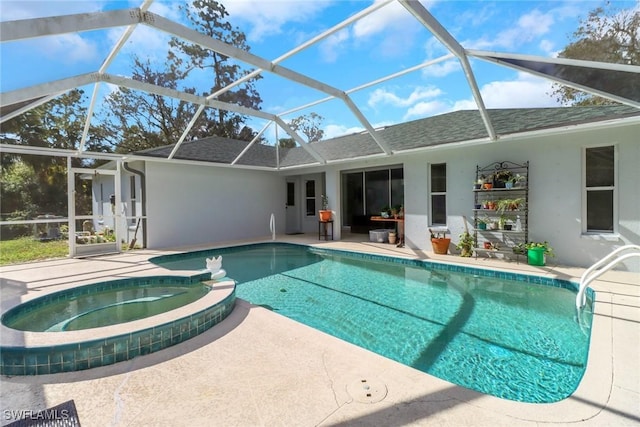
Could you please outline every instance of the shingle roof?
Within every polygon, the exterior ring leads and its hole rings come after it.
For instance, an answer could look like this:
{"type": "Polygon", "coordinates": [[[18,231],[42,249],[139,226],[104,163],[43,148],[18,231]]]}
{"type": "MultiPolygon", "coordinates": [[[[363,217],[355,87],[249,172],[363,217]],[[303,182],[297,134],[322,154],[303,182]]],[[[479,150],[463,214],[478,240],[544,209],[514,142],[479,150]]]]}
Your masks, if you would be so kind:
{"type": "MultiPolygon", "coordinates": [[[[377,131],[381,138],[386,141],[394,152],[458,142],[469,141],[488,137],[481,115],[478,110],[464,110],[390,126],[377,131]]],[[[640,116],[640,109],[621,105],[603,106],[487,110],[496,134],[502,137],[513,134],[629,117],[640,116]]],[[[210,137],[204,139],[184,142],[174,157],[180,159],[229,164],[242,152],[249,142],[217,137],[210,137]]],[[[328,161],[351,159],[384,153],[371,136],[367,132],[343,136],[309,144],[311,148],[328,161]]],[[[238,160],[237,164],[260,167],[277,168],[277,149],[273,146],[255,144],[238,160]]],[[[316,160],[302,147],[279,149],[280,160],[279,167],[287,167],[317,164],[316,160]]],[[[168,157],[174,145],[141,151],[135,154],[157,157],[168,157]]]]}

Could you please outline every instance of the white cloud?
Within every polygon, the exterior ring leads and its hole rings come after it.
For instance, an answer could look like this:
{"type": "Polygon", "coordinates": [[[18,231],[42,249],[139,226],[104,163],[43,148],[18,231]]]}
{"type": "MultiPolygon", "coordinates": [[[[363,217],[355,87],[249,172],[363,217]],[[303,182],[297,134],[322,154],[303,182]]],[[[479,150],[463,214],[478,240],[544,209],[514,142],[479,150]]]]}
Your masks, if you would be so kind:
{"type": "Polygon", "coordinates": [[[427,67],[422,69],[422,77],[442,77],[446,76],[450,74],[461,70],[460,62],[455,59],[450,60],[431,65],[427,67]]]}
{"type": "MultiPolygon", "coordinates": [[[[415,21],[402,5],[396,2],[393,2],[379,9],[365,17],[357,21],[353,26],[353,35],[357,38],[366,38],[381,33],[387,33],[390,29],[401,30],[411,24],[415,23],[415,21]]],[[[378,3],[381,1],[377,0],[373,3],[378,3]]]]}
{"type": "Polygon", "coordinates": [[[484,37],[479,39],[466,41],[462,43],[465,47],[477,49],[500,48],[512,49],[523,44],[531,41],[548,33],[555,22],[555,16],[553,11],[543,13],[536,9],[526,14],[522,15],[512,27],[499,32],[492,38],[488,38],[484,37]]]}
{"type": "Polygon", "coordinates": [[[413,90],[409,96],[403,98],[386,89],[377,89],[369,95],[368,105],[374,108],[379,105],[390,105],[396,107],[409,107],[423,100],[437,97],[442,95],[442,91],[438,88],[431,86],[427,87],[418,87],[413,90]]]}
{"type": "Polygon", "coordinates": [[[365,130],[363,127],[349,127],[342,125],[333,124],[327,125],[324,129],[324,135],[323,139],[327,140],[336,137],[361,132],[365,130]]]}
{"type": "Polygon", "coordinates": [[[407,110],[407,111],[403,118],[403,121],[409,120],[414,118],[418,118],[422,117],[431,116],[446,112],[450,109],[450,106],[442,101],[435,100],[428,102],[421,102],[417,103],[407,110]]]}
{"type": "Polygon", "coordinates": [[[249,40],[260,40],[266,36],[282,33],[282,26],[288,22],[296,22],[300,23],[312,21],[315,15],[330,5],[330,2],[320,2],[312,0],[298,0],[294,2],[286,0],[272,0],[268,1],[260,0],[245,0],[241,1],[228,1],[224,3],[225,8],[234,22],[241,21],[246,21],[251,29],[246,35],[249,40]]]}
{"type": "Polygon", "coordinates": [[[47,17],[81,13],[87,13],[96,12],[101,10],[101,3],[92,1],[26,1],[0,1],[0,15],[2,21],[7,21],[47,17]]]}
{"type": "Polygon", "coordinates": [[[49,58],[54,58],[68,64],[74,64],[80,62],[88,62],[98,59],[97,51],[97,47],[95,43],[83,37],[76,33],[69,33],[37,39],[36,48],[43,53],[43,55],[49,58]]]}
{"type": "MultiPolygon", "coordinates": [[[[561,106],[549,95],[552,91],[552,84],[550,81],[532,76],[525,73],[519,73],[515,80],[505,81],[497,81],[491,82],[483,86],[480,90],[482,97],[487,108],[529,108],[552,107],[561,106]]],[[[476,109],[477,105],[473,99],[469,99],[456,101],[452,109],[453,111],[465,109],[476,109]]]]}
{"type": "Polygon", "coordinates": [[[331,63],[336,61],[340,53],[344,47],[344,43],[349,40],[349,33],[347,29],[344,29],[337,32],[326,38],[322,44],[320,44],[319,49],[325,62],[331,63]]]}

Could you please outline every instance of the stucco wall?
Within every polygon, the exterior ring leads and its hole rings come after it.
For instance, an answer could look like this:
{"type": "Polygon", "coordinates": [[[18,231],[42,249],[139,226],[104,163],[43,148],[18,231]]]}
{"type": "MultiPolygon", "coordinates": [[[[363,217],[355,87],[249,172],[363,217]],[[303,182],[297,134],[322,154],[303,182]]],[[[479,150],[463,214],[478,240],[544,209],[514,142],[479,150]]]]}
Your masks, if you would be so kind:
{"type": "Polygon", "coordinates": [[[285,179],[275,173],[240,169],[220,168],[194,165],[158,163],[149,162],[146,167],[147,181],[148,248],[164,248],[213,243],[219,241],[243,239],[262,238],[270,236],[269,223],[271,213],[276,214],[276,225],[278,233],[284,232],[285,179]]]}
{"type": "MultiPolygon", "coordinates": [[[[149,233],[148,248],[176,247],[230,240],[269,237],[269,218],[272,212],[276,214],[277,233],[285,233],[286,175],[318,179],[325,173],[326,189],[334,215],[336,239],[340,236],[340,171],[404,164],[406,228],[406,242],[409,247],[427,252],[432,250],[428,235],[429,222],[428,167],[430,163],[447,163],[447,225],[455,244],[464,230],[463,215],[471,228],[473,213],[473,184],[477,165],[485,166],[496,161],[530,162],[529,194],[529,240],[549,241],[555,250],[557,263],[586,267],[623,244],[640,243],[640,125],[627,126],[509,140],[464,147],[438,147],[429,151],[328,166],[320,166],[281,173],[162,163],[147,163],[149,233]],[[615,235],[586,236],[582,234],[581,217],[582,195],[582,148],[605,143],[618,145],[619,233],[615,235]]],[[[302,216],[302,230],[308,233],[317,233],[317,220],[302,216]]],[[[625,263],[624,268],[640,272],[640,262],[636,259],[625,263]]]]}
{"type": "MultiPolygon", "coordinates": [[[[461,149],[445,149],[412,156],[404,161],[405,191],[405,203],[407,214],[407,242],[414,248],[430,250],[428,238],[429,210],[427,184],[429,163],[447,162],[447,197],[448,227],[451,232],[453,242],[457,242],[459,234],[464,231],[462,216],[466,215],[470,228],[473,215],[473,194],[471,190],[475,175],[476,165],[484,166],[496,161],[530,162],[529,197],[529,239],[537,241],[548,240],[555,250],[556,256],[555,262],[567,265],[588,266],[623,244],[640,244],[640,126],[597,130],[552,137],[542,137],[472,146],[461,149]],[[581,221],[582,191],[582,148],[600,144],[616,144],[618,148],[619,233],[615,235],[583,235],[581,221]]],[[[640,262],[630,261],[624,264],[629,269],[640,270],[640,262]]]]}

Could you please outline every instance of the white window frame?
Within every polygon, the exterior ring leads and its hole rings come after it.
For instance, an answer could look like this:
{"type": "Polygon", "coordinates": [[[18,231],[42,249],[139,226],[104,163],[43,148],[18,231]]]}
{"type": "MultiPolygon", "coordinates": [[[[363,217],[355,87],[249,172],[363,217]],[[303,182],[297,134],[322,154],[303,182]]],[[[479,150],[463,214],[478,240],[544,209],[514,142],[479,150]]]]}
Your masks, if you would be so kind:
{"type": "MultiPolygon", "coordinates": [[[[428,193],[429,215],[429,227],[447,227],[448,211],[448,198],[447,191],[441,192],[431,192],[433,176],[432,166],[436,165],[440,165],[444,164],[446,169],[445,178],[447,184],[448,184],[448,173],[449,169],[447,163],[448,162],[440,162],[436,163],[430,163],[428,166],[428,193]],[[433,220],[433,195],[444,195],[445,199],[445,223],[435,223],[433,220]]],[[[446,184],[444,188],[449,187],[446,184]]]]}
{"type": "Polygon", "coordinates": [[[583,146],[581,154],[582,161],[581,178],[582,195],[581,206],[581,215],[582,237],[601,237],[605,238],[618,236],[619,230],[619,187],[618,183],[619,175],[619,151],[618,144],[614,143],[608,143],[595,145],[583,146]],[[613,147],[614,153],[614,179],[613,186],[587,187],[586,182],[587,173],[586,156],[587,150],[602,147],[613,147]],[[590,191],[597,191],[599,190],[613,190],[613,211],[612,215],[613,227],[613,231],[597,230],[587,230],[587,193],[590,191]]]}

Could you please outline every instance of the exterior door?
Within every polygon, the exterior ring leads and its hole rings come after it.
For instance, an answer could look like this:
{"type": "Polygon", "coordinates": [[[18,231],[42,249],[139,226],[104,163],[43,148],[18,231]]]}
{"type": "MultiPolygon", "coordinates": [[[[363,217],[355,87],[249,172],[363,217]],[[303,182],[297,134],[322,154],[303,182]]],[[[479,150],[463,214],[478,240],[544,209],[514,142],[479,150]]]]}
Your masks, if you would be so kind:
{"type": "Polygon", "coordinates": [[[71,256],[78,257],[110,253],[120,252],[122,235],[121,213],[119,167],[117,171],[76,168],[69,168],[69,182],[69,243],[71,256]]]}
{"type": "Polygon", "coordinates": [[[287,178],[286,185],[286,202],[285,206],[286,212],[286,221],[285,230],[286,234],[296,234],[301,232],[300,225],[300,209],[299,178],[287,178]]]}

